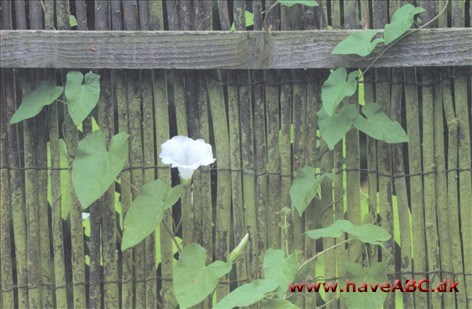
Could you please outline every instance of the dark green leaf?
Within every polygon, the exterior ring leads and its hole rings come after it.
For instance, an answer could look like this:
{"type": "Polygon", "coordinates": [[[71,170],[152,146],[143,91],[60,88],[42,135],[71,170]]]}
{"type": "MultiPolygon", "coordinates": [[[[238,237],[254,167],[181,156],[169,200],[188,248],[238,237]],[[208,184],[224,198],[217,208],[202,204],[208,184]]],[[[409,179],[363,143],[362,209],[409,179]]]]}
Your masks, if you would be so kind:
{"type": "Polygon", "coordinates": [[[341,67],[331,72],[328,78],[324,83],[322,87],[321,94],[323,106],[327,114],[331,117],[335,112],[336,108],[341,102],[345,97],[353,95],[356,92],[357,86],[356,78],[358,77],[359,73],[357,70],[353,71],[348,74],[345,68],[341,67]]]}
{"type": "Polygon", "coordinates": [[[187,308],[200,303],[216,288],[220,278],[230,272],[232,267],[232,263],[225,263],[221,261],[217,261],[205,267],[207,257],[207,253],[205,249],[199,245],[193,243],[184,247],[176,264],[174,270],[173,285],[176,298],[181,308],[187,308]]]}
{"type": "Polygon", "coordinates": [[[310,7],[318,6],[319,5],[316,1],[312,0],[278,0],[277,2],[282,5],[284,6],[291,7],[294,5],[299,4],[310,7]]]}
{"type": "Polygon", "coordinates": [[[297,273],[298,267],[298,259],[296,254],[292,254],[286,258],[283,250],[279,249],[275,249],[269,248],[265,254],[263,264],[264,274],[264,278],[273,280],[279,283],[279,286],[276,292],[281,299],[285,293],[287,289],[289,284],[293,281],[297,273]]]}
{"type": "Polygon", "coordinates": [[[383,38],[374,39],[375,35],[378,34],[376,30],[367,29],[358,32],[354,32],[345,39],[339,43],[334,49],[332,53],[342,55],[355,54],[359,56],[364,57],[368,56],[375,48],[379,43],[383,42],[383,38]]]}
{"type": "Polygon", "coordinates": [[[322,182],[326,179],[333,181],[337,179],[336,175],[328,173],[322,175],[318,175],[315,168],[307,166],[297,171],[297,175],[295,180],[292,185],[290,191],[290,195],[293,206],[297,209],[301,216],[316,195],[317,189],[322,182]]]}
{"type": "Polygon", "coordinates": [[[63,87],[56,86],[54,82],[49,80],[42,80],[38,88],[37,88],[28,94],[24,97],[22,102],[18,109],[13,116],[10,122],[12,124],[31,118],[39,114],[45,105],[46,106],[52,104],[55,100],[59,98],[63,91],[63,87]]]}
{"type": "Polygon", "coordinates": [[[222,299],[218,304],[214,306],[214,309],[228,309],[236,307],[242,307],[251,305],[265,298],[267,293],[271,292],[278,288],[279,284],[276,280],[259,279],[243,285],[233,291],[222,299]]]}
{"type": "MultiPolygon", "coordinates": [[[[386,282],[388,278],[386,274],[386,262],[376,263],[370,267],[363,267],[357,263],[349,262],[345,262],[344,265],[346,279],[348,279],[352,282],[356,283],[356,288],[358,289],[361,282],[371,284],[386,282]]],[[[341,293],[341,296],[344,300],[349,308],[381,308],[387,296],[387,293],[381,292],[379,287],[375,293],[371,291],[370,286],[367,286],[366,292],[359,292],[341,293]]],[[[341,285],[344,291],[347,291],[345,281],[341,285]]]]}
{"type": "Polygon", "coordinates": [[[409,141],[409,137],[398,122],[390,120],[377,103],[366,103],[366,105],[362,107],[362,111],[365,117],[358,115],[354,120],[354,126],[361,131],[375,139],[384,141],[387,143],[400,143],[409,141]]]}
{"type": "Polygon", "coordinates": [[[100,93],[100,76],[91,72],[85,74],[85,78],[80,71],[70,71],[67,75],[67,80],[65,88],[65,93],[67,100],[68,112],[75,125],[79,125],[90,113],[96,105],[99,99],[100,93]]]}
{"type": "Polygon", "coordinates": [[[180,197],[181,193],[181,185],[170,188],[166,183],[158,179],[143,186],[135,200],[133,201],[132,205],[126,214],[124,222],[124,233],[121,247],[123,251],[137,244],[143,240],[160,226],[165,214],[165,210],[172,207],[180,197]]]}
{"type": "Polygon", "coordinates": [[[76,194],[81,204],[82,208],[86,208],[104,194],[119,174],[124,166],[128,156],[128,144],[127,140],[128,136],[127,132],[122,132],[112,137],[109,149],[107,153],[105,142],[105,135],[100,131],[94,131],[88,135],[82,140],[79,143],[76,156],[73,162],[72,171],[72,180],[76,194]]]}
{"type": "Polygon", "coordinates": [[[353,126],[353,122],[357,115],[357,111],[355,105],[347,105],[341,109],[338,113],[336,113],[330,117],[323,108],[318,112],[319,120],[319,127],[321,136],[331,150],[335,148],[334,147],[346,134],[353,126]]]}
{"type": "Polygon", "coordinates": [[[388,45],[399,38],[408,31],[413,24],[415,15],[421,13],[425,11],[422,7],[416,7],[408,3],[403,6],[396,11],[393,15],[390,23],[385,26],[384,31],[384,44],[388,45]]]}
{"type": "Polygon", "coordinates": [[[331,225],[327,227],[318,229],[311,230],[307,232],[306,233],[308,237],[314,240],[324,237],[338,238],[338,237],[342,236],[343,232],[350,228],[354,227],[353,226],[351,222],[347,220],[337,220],[331,225]]]}

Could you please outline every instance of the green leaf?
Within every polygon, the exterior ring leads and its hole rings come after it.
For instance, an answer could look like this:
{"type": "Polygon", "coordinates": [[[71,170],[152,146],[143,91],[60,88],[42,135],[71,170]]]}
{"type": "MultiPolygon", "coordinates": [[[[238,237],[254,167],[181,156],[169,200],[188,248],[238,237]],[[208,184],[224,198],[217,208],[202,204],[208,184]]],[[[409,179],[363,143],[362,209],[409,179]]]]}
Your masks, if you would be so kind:
{"type": "Polygon", "coordinates": [[[289,7],[291,7],[296,4],[299,4],[310,7],[318,6],[319,5],[316,1],[312,0],[278,0],[277,2],[281,5],[289,7]]]}
{"type": "Polygon", "coordinates": [[[79,125],[90,113],[94,108],[99,100],[100,92],[100,76],[91,72],[85,74],[85,78],[80,71],[70,71],[67,75],[67,79],[65,89],[65,93],[67,100],[68,111],[75,125],[79,125]]]}
{"type": "Polygon", "coordinates": [[[384,31],[384,44],[388,45],[395,41],[408,31],[413,24],[415,15],[421,13],[426,10],[420,7],[416,7],[408,3],[403,6],[396,11],[392,17],[391,22],[385,26],[384,31]]]}
{"type": "Polygon", "coordinates": [[[70,25],[71,29],[72,27],[76,27],[77,25],[77,21],[75,16],[74,15],[70,15],[69,17],[70,21],[70,25]]]}
{"type": "MultiPolygon", "coordinates": [[[[369,267],[363,267],[357,263],[349,262],[345,262],[344,265],[346,279],[348,279],[352,282],[356,283],[356,288],[358,289],[361,282],[372,284],[385,282],[389,279],[386,274],[386,262],[376,263],[369,267]]],[[[366,292],[352,292],[341,293],[341,296],[344,300],[349,308],[381,308],[388,294],[380,291],[379,287],[376,292],[371,291],[370,286],[367,286],[366,292]]],[[[346,286],[345,281],[341,284],[344,291],[346,291],[346,286]]],[[[352,287],[349,289],[352,291],[352,287]]]]}
{"type": "Polygon", "coordinates": [[[341,102],[345,97],[353,95],[356,91],[357,87],[356,77],[357,78],[359,74],[358,70],[353,71],[348,74],[345,68],[341,67],[331,72],[328,78],[324,83],[322,87],[321,94],[323,106],[329,116],[332,116],[335,112],[336,108],[341,102]]]}
{"type": "Polygon", "coordinates": [[[103,132],[99,131],[94,131],[86,136],[84,139],[79,142],[76,156],[73,162],[72,171],[72,180],[76,194],[81,204],[82,208],[86,209],[92,203],[102,196],[122,170],[128,157],[128,144],[127,140],[128,136],[127,132],[122,132],[112,137],[109,149],[107,153],[105,142],[105,136],[103,132]]]}
{"type": "Polygon", "coordinates": [[[361,226],[353,226],[349,228],[345,229],[345,232],[359,239],[361,242],[366,243],[383,246],[383,242],[389,240],[391,237],[387,230],[379,226],[375,225],[369,223],[361,226]]]}
{"type": "MultiPolygon", "coordinates": [[[[63,220],[67,220],[71,207],[71,194],[70,177],[68,157],[67,151],[67,147],[63,139],[59,139],[59,168],[62,168],[59,172],[60,182],[60,194],[61,212],[61,216],[63,220]]],[[[47,199],[51,208],[53,204],[52,193],[51,177],[48,177],[47,199]]],[[[50,141],[47,144],[47,167],[51,169],[51,162],[50,141]]]]}
{"type": "Polygon", "coordinates": [[[276,280],[258,279],[246,284],[239,287],[223,298],[213,309],[228,309],[236,307],[241,307],[248,306],[257,302],[265,298],[267,293],[271,292],[278,288],[279,284],[276,280]]]}
{"type": "Polygon", "coordinates": [[[288,300],[282,299],[266,299],[261,301],[261,309],[298,309],[300,308],[288,300]]]}
{"type": "Polygon", "coordinates": [[[124,222],[124,232],[121,247],[122,251],[134,246],[143,240],[159,227],[165,215],[165,210],[172,207],[178,200],[181,194],[181,184],[171,188],[163,181],[158,179],[154,181],[146,184],[142,188],[126,214],[124,222]]]}
{"type": "MultiPolygon", "coordinates": [[[[254,14],[252,12],[246,11],[245,12],[245,24],[246,28],[247,28],[254,25],[254,14]]],[[[233,23],[230,29],[232,30],[230,31],[236,31],[234,21],[233,23]]]]}
{"type": "Polygon", "coordinates": [[[354,126],[361,131],[375,139],[384,141],[387,143],[400,143],[409,141],[409,137],[398,122],[390,120],[377,103],[366,103],[366,105],[362,107],[362,111],[365,116],[359,115],[354,119],[354,126]]]}
{"type": "Polygon", "coordinates": [[[330,117],[323,108],[318,112],[319,120],[319,127],[321,136],[331,150],[333,150],[335,145],[343,138],[348,131],[352,128],[354,120],[358,114],[355,105],[347,105],[341,109],[338,113],[336,113],[330,117]]]}
{"type": "Polygon", "coordinates": [[[343,232],[350,228],[354,227],[353,226],[351,222],[347,220],[337,220],[331,225],[327,227],[318,229],[311,230],[307,232],[306,233],[308,237],[314,240],[324,237],[338,238],[338,237],[342,236],[343,232]]]}
{"type": "Polygon", "coordinates": [[[240,242],[235,249],[232,250],[228,256],[227,261],[233,263],[235,263],[238,258],[243,255],[245,247],[246,247],[249,237],[249,233],[247,233],[240,242]]]}
{"type": "Polygon", "coordinates": [[[48,80],[44,80],[40,82],[40,86],[25,96],[20,106],[11,119],[10,124],[14,124],[19,122],[33,117],[39,114],[45,105],[46,106],[52,104],[55,100],[59,98],[63,91],[63,87],[57,86],[56,87],[55,82],[48,80]]]}
{"type": "Polygon", "coordinates": [[[278,288],[276,292],[279,297],[282,298],[286,291],[289,285],[294,279],[297,273],[298,267],[298,259],[296,254],[292,254],[286,258],[283,250],[279,249],[274,249],[270,248],[266,251],[263,262],[264,276],[267,279],[273,280],[279,283],[278,288]]]}
{"type": "Polygon", "coordinates": [[[375,35],[377,34],[377,30],[366,29],[358,32],[354,32],[345,39],[339,43],[337,45],[333,50],[332,54],[344,55],[355,54],[359,56],[364,57],[368,56],[375,48],[378,44],[384,41],[383,37],[374,39],[375,35]]]}
{"type": "Polygon", "coordinates": [[[179,260],[175,265],[173,281],[173,285],[176,298],[181,308],[187,308],[200,303],[215,289],[218,284],[220,278],[230,272],[232,268],[232,263],[225,263],[221,261],[217,261],[205,267],[207,257],[207,253],[205,249],[199,245],[192,243],[183,248],[179,260]]]}
{"type": "Polygon", "coordinates": [[[335,174],[325,173],[322,175],[317,174],[316,169],[309,166],[307,166],[297,171],[297,175],[295,180],[292,185],[290,191],[290,195],[293,206],[297,209],[300,215],[301,216],[315,196],[318,188],[325,179],[329,179],[334,182],[337,178],[335,174]]]}

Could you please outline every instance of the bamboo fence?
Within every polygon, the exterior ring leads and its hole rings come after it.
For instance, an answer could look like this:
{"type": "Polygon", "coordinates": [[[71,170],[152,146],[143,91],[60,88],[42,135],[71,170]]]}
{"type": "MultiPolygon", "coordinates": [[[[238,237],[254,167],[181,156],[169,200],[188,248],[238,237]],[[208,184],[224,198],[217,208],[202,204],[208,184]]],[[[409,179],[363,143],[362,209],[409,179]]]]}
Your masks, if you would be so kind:
{"type": "MultiPolygon", "coordinates": [[[[338,219],[347,219],[356,224],[374,221],[399,237],[389,240],[380,252],[370,251],[369,260],[387,260],[390,279],[428,279],[434,282],[450,278],[459,282],[459,293],[404,293],[388,297],[386,307],[402,304],[404,308],[448,307],[467,308],[472,306],[472,205],[471,133],[472,78],[470,66],[441,67],[375,68],[364,77],[365,100],[378,102],[390,117],[400,122],[410,137],[409,143],[392,145],[376,141],[352,129],[333,151],[319,152],[326,147],[317,134],[317,112],[321,105],[320,91],[328,69],[243,70],[101,69],[101,94],[97,109],[84,122],[80,133],[60,103],[46,107],[39,116],[15,125],[8,124],[22,97],[47,77],[64,83],[66,70],[58,68],[30,69],[2,68],[0,112],[0,308],[171,308],[176,305],[172,293],[172,279],[175,250],[164,226],[133,249],[123,252],[119,250],[122,231],[119,224],[143,183],[159,178],[170,184],[178,183],[177,173],[161,163],[158,157],[162,143],[176,134],[205,139],[213,145],[216,165],[195,172],[192,191],[193,206],[191,210],[180,210],[180,203],[172,209],[175,225],[169,216],[164,221],[177,234],[200,244],[209,252],[209,260],[225,260],[227,253],[249,232],[250,238],[246,254],[217,288],[218,300],[245,282],[262,276],[262,257],[268,247],[299,250],[308,258],[341,240],[326,239],[315,242],[303,236],[304,231],[329,225],[338,219]],[[120,178],[90,209],[90,236],[85,236],[82,221],[82,210],[73,189],[64,197],[60,187],[72,187],[70,168],[79,140],[92,129],[95,120],[108,139],[119,131],[130,133],[129,159],[120,178]],[[289,190],[297,170],[306,165],[337,173],[341,181],[321,185],[321,197],[300,217],[296,211],[284,212],[285,208],[291,209],[289,190]],[[61,216],[64,203],[71,209],[66,219],[61,216]],[[121,205],[122,215],[115,212],[115,204],[121,205]],[[63,142],[68,152],[60,153],[63,142]],[[51,197],[48,201],[48,181],[51,197]]],[[[61,0],[27,1],[1,1],[2,30],[168,30],[172,31],[223,30],[288,30],[383,28],[403,1],[363,0],[319,0],[319,7],[274,7],[266,19],[263,14],[276,0],[254,1],[237,0],[163,1],[112,0],[108,1],[61,0]],[[246,28],[245,11],[254,13],[254,25],[246,28]],[[75,15],[77,26],[70,28],[70,15],[75,15]]],[[[365,257],[365,248],[353,246],[325,253],[323,273],[310,275],[332,279],[341,277],[340,267],[345,260],[361,261],[365,257]]],[[[449,10],[430,27],[471,27],[472,4],[466,0],[448,1],[449,10]]],[[[420,17],[423,22],[432,19],[447,1],[413,1],[427,10],[420,17]]],[[[319,296],[307,295],[294,300],[299,307],[311,308],[325,304],[319,296]]],[[[335,309],[345,304],[335,299],[326,306],[335,309]]],[[[336,295],[328,293],[325,301],[333,300],[336,295]]],[[[201,306],[211,307],[209,298],[201,306]]]]}

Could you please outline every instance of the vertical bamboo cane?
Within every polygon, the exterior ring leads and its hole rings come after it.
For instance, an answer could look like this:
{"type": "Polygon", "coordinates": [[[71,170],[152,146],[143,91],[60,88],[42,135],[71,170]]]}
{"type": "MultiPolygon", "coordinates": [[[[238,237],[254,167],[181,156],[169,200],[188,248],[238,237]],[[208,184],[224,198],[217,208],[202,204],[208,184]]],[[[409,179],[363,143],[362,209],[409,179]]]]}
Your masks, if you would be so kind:
{"type": "MultiPolygon", "coordinates": [[[[409,137],[408,150],[409,174],[420,174],[422,171],[422,160],[420,134],[419,117],[418,90],[416,84],[416,70],[408,68],[404,70],[405,78],[405,92],[406,110],[407,130],[409,137]]],[[[422,176],[410,176],[410,192],[412,220],[418,228],[416,228],[413,234],[413,270],[420,275],[413,275],[414,279],[425,278],[421,273],[426,273],[427,268],[425,240],[426,239],[424,227],[424,212],[423,189],[422,176]]],[[[416,307],[423,307],[427,306],[427,295],[424,293],[417,293],[414,300],[416,307]]]]}
{"type": "MultiPolygon", "coordinates": [[[[448,236],[451,243],[452,270],[455,275],[453,280],[459,281],[459,285],[465,286],[465,281],[464,270],[462,260],[462,251],[460,229],[460,211],[459,207],[458,172],[458,121],[455,115],[454,107],[454,103],[452,95],[452,85],[449,79],[450,71],[444,68],[441,73],[442,102],[448,129],[447,166],[448,171],[446,175],[447,177],[447,199],[449,222],[450,229],[448,236]]],[[[466,306],[466,295],[463,293],[456,293],[457,306],[461,308],[466,306]]]]}
{"type": "MultiPolygon", "coordinates": [[[[218,84],[222,79],[216,79],[207,73],[207,79],[211,117],[213,124],[213,131],[216,149],[217,166],[218,168],[217,172],[216,221],[215,256],[216,260],[225,260],[229,249],[231,221],[231,197],[230,150],[228,124],[226,116],[227,114],[222,86],[218,84]]],[[[219,300],[230,292],[229,285],[224,285],[220,284],[217,289],[217,299],[219,300]]],[[[239,239],[235,239],[235,243],[238,243],[239,239]]],[[[228,279],[228,275],[224,278],[228,279]]]]}

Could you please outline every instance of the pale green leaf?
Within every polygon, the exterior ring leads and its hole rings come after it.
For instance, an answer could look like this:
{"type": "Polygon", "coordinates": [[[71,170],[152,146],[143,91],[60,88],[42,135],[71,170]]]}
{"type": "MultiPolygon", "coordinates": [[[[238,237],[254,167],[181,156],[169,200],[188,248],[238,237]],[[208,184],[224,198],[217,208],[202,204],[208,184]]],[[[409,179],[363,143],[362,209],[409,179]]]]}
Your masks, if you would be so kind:
{"type": "MultiPolygon", "coordinates": [[[[356,284],[356,289],[359,289],[361,283],[367,283],[366,292],[351,292],[341,293],[341,296],[344,300],[348,308],[381,308],[388,294],[381,291],[379,287],[376,292],[371,291],[370,283],[374,284],[378,283],[379,284],[388,280],[386,273],[386,262],[375,263],[370,267],[363,267],[357,263],[349,262],[344,262],[345,278],[356,284]]],[[[346,292],[346,287],[345,280],[341,280],[343,281],[340,286],[346,292]]],[[[349,291],[352,291],[352,286],[349,291]]]]}
{"type": "Polygon", "coordinates": [[[288,300],[282,299],[266,299],[261,301],[261,309],[298,309],[300,308],[288,300]]]}
{"type": "Polygon", "coordinates": [[[357,115],[357,111],[355,105],[347,105],[341,109],[338,113],[336,113],[330,117],[323,108],[318,112],[319,120],[318,120],[320,132],[322,138],[326,143],[331,151],[334,147],[346,134],[353,126],[353,122],[357,115]]]}
{"type": "Polygon", "coordinates": [[[297,171],[297,175],[291,187],[290,191],[290,195],[293,206],[297,209],[300,215],[301,216],[316,195],[317,189],[324,180],[327,179],[334,181],[337,179],[337,175],[326,173],[322,175],[317,174],[316,169],[310,166],[306,166],[297,171]]]}
{"type": "Polygon", "coordinates": [[[24,97],[22,102],[17,110],[14,114],[11,119],[10,124],[14,124],[19,122],[33,117],[39,114],[45,105],[46,106],[52,104],[55,100],[59,98],[63,91],[63,87],[56,86],[55,82],[48,80],[44,80],[40,83],[39,87],[29,93],[24,97]]]}
{"type": "Polygon", "coordinates": [[[77,25],[77,21],[75,16],[73,15],[71,15],[69,16],[70,24],[71,29],[72,27],[76,27],[77,25]]]}
{"type": "Polygon", "coordinates": [[[389,240],[391,237],[387,230],[379,226],[371,224],[367,224],[360,226],[353,226],[349,228],[345,229],[345,232],[355,237],[361,241],[361,242],[366,243],[383,246],[383,242],[389,240]]]}
{"type": "Polygon", "coordinates": [[[318,6],[319,5],[316,1],[312,0],[278,0],[277,2],[282,5],[284,6],[291,7],[294,5],[299,4],[310,7],[318,6]]]}
{"type": "MultiPolygon", "coordinates": [[[[246,28],[247,28],[254,25],[254,14],[252,12],[246,11],[245,12],[245,24],[246,28]]],[[[236,31],[234,21],[233,23],[230,29],[232,30],[230,31],[236,31]]]]}
{"type": "Polygon", "coordinates": [[[263,262],[264,276],[266,279],[270,279],[275,281],[279,283],[279,286],[276,292],[279,297],[283,297],[289,285],[294,279],[297,273],[298,267],[298,259],[296,254],[292,254],[285,258],[285,254],[283,250],[279,249],[275,249],[269,248],[265,253],[263,262]]]}
{"type": "Polygon", "coordinates": [[[398,122],[390,120],[377,103],[367,103],[362,107],[362,111],[365,116],[359,115],[354,119],[354,126],[361,131],[375,139],[384,141],[387,143],[400,143],[409,141],[409,137],[398,122]]]}
{"type": "Polygon", "coordinates": [[[193,243],[184,247],[176,264],[174,270],[173,285],[176,298],[181,308],[187,308],[200,303],[216,288],[220,278],[230,272],[232,268],[232,263],[225,263],[221,261],[217,261],[205,267],[207,257],[207,253],[205,249],[199,245],[193,243]]]}
{"type": "Polygon", "coordinates": [[[354,227],[353,226],[351,222],[347,220],[337,220],[331,225],[327,227],[318,229],[311,230],[307,232],[306,233],[308,237],[314,240],[324,237],[337,238],[341,236],[342,236],[343,232],[350,228],[354,227]]]}
{"type": "Polygon", "coordinates": [[[126,214],[124,222],[124,232],[121,247],[122,251],[134,246],[143,240],[159,227],[164,217],[166,209],[170,208],[179,200],[181,193],[181,184],[171,188],[163,181],[158,179],[154,181],[146,184],[142,188],[126,214]]]}
{"type": "Polygon", "coordinates": [[[67,99],[68,112],[75,125],[78,125],[87,117],[97,104],[100,94],[100,76],[91,72],[85,74],[85,78],[80,71],[70,71],[67,75],[67,79],[65,89],[65,95],[67,99]]]}
{"type": "Polygon", "coordinates": [[[335,112],[336,108],[341,102],[345,97],[353,95],[356,92],[357,86],[356,78],[358,77],[359,73],[357,70],[350,72],[349,75],[344,67],[341,67],[331,72],[328,78],[324,83],[321,90],[321,94],[323,106],[327,114],[331,117],[335,112]]]}
{"type": "Polygon", "coordinates": [[[119,174],[124,166],[128,156],[128,144],[127,140],[128,136],[127,132],[122,132],[112,137],[110,144],[109,151],[106,150],[105,139],[104,133],[100,131],[96,131],[91,133],[79,142],[76,156],[73,162],[72,171],[72,180],[76,194],[81,204],[82,208],[86,208],[104,194],[119,174]]]}
{"type": "Polygon", "coordinates": [[[384,32],[384,44],[388,45],[395,41],[408,31],[413,24],[415,15],[421,13],[425,11],[422,7],[416,7],[411,4],[407,3],[396,11],[393,15],[390,24],[385,25],[384,32]]]}
{"type": "Polygon", "coordinates": [[[242,307],[251,305],[258,302],[265,298],[267,294],[273,291],[278,288],[279,284],[276,280],[259,279],[243,285],[239,287],[223,298],[213,309],[230,309],[236,307],[242,307]]]}
{"type": "Polygon", "coordinates": [[[368,56],[375,48],[379,43],[383,42],[384,38],[378,38],[374,39],[375,35],[378,34],[376,30],[367,29],[358,32],[354,32],[345,39],[336,45],[332,53],[333,54],[344,55],[355,54],[359,56],[364,57],[368,56]]]}

